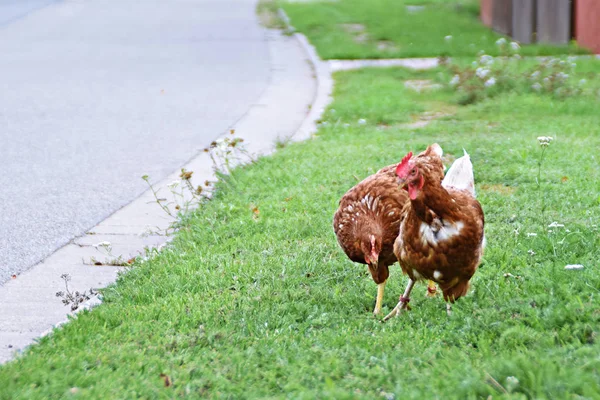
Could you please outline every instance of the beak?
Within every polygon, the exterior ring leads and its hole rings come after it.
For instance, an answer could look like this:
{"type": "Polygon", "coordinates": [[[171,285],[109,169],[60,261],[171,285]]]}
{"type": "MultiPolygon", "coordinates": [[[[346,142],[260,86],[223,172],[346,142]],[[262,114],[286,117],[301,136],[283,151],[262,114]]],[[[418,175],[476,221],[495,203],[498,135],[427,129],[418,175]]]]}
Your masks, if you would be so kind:
{"type": "Polygon", "coordinates": [[[397,177],[398,184],[400,188],[406,188],[407,186],[407,180],[403,178],[397,177]]]}

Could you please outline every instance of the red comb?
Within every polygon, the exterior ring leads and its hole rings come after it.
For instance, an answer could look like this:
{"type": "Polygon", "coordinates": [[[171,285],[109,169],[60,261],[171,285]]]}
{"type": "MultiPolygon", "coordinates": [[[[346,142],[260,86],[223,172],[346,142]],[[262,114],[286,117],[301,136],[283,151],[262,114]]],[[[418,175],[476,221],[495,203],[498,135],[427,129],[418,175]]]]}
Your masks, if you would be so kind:
{"type": "Polygon", "coordinates": [[[396,175],[400,177],[402,175],[406,175],[407,170],[408,168],[408,164],[411,159],[414,153],[410,152],[401,160],[401,161],[397,166],[396,171],[396,175]]]}

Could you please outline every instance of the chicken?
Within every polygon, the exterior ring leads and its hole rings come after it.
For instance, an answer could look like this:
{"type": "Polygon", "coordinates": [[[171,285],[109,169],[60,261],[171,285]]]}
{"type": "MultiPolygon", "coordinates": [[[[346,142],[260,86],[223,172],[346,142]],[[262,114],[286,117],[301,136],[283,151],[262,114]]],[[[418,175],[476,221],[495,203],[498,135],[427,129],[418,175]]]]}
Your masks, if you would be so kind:
{"type": "Polygon", "coordinates": [[[469,155],[465,152],[464,156],[456,160],[440,183],[439,176],[440,156],[427,158],[413,157],[411,152],[397,166],[396,172],[401,185],[407,188],[410,200],[406,205],[400,225],[399,234],[394,245],[394,252],[404,273],[410,277],[406,290],[394,310],[383,319],[386,320],[408,308],[409,296],[416,281],[424,279],[432,280],[438,284],[447,303],[447,313],[451,314],[451,303],[467,293],[469,282],[479,265],[485,244],[484,229],[484,215],[480,204],[475,198],[473,170],[469,155]]]}
{"type": "MultiPolygon", "coordinates": [[[[375,308],[373,312],[377,316],[381,311],[385,285],[389,275],[389,266],[395,263],[397,259],[393,250],[394,242],[398,236],[401,213],[408,201],[408,196],[407,192],[399,188],[396,173],[397,163],[386,167],[366,178],[348,191],[341,199],[333,220],[334,231],[340,245],[348,257],[353,261],[358,263],[367,264],[373,279],[378,286],[375,308]]],[[[430,294],[434,296],[436,289],[432,282],[428,290],[430,294]]],[[[440,170],[440,181],[444,170],[440,170]]],[[[421,156],[426,157],[424,152],[421,156]]]]}

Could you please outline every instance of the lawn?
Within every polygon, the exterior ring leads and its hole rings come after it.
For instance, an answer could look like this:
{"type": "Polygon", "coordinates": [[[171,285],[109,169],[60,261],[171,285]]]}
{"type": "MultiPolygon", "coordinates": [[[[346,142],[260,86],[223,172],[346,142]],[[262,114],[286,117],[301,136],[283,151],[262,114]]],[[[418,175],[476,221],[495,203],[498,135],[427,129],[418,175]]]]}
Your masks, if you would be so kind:
{"type": "MultiPolygon", "coordinates": [[[[336,74],[335,99],[325,114],[316,139],[288,145],[275,154],[239,169],[219,184],[215,198],[184,219],[183,227],[167,250],[146,262],[137,264],[114,285],[104,290],[104,305],[85,313],[0,369],[0,399],[97,398],[173,398],[187,395],[211,398],[446,398],[600,398],[600,231],[600,161],[596,152],[600,145],[600,103],[596,89],[563,100],[537,93],[507,91],[466,106],[458,106],[459,95],[449,88],[419,94],[405,87],[405,80],[449,81],[449,71],[412,72],[402,69],[368,69],[336,74]],[[447,318],[442,298],[426,299],[424,284],[413,290],[412,311],[385,324],[371,316],[376,289],[365,266],[351,263],[339,248],[330,225],[339,197],[361,178],[403,157],[409,150],[420,151],[433,142],[439,142],[449,156],[459,156],[467,148],[474,163],[478,195],[486,214],[488,245],[482,268],[475,274],[470,294],[456,302],[453,315],[447,318]],[[555,137],[546,152],[537,183],[541,149],[536,138],[544,134],[555,137]],[[412,122],[439,116],[425,127],[414,129],[412,122]],[[566,264],[584,264],[584,270],[564,270],[566,264]],[[548,227],[554,222],[565,226],[548,227]]],[[[387,312],[394,306],[407,280],[394,266],[384,298],[387,312]]],[[[598,60],[585,60],[577,67],[597,89],[598,60]]]]}
{"type": "MultiPolygon", "coordinates": [[[[280,4],[290,18],[293,26],[299,31],[305,34],[315,46],[322,59],[398,58],[450,56],[474,56],[480,51],[493,55],[498,55],[498,49],[495,43],[501,36],[483,25],[479,19],[479,0],[473,0],[352,0],[296,2],[281,0],[280,4]]],[[[576,46],[524,45],[522,55],[544,55],[566,53],[581,53],[586,51],[576,46]]]]}

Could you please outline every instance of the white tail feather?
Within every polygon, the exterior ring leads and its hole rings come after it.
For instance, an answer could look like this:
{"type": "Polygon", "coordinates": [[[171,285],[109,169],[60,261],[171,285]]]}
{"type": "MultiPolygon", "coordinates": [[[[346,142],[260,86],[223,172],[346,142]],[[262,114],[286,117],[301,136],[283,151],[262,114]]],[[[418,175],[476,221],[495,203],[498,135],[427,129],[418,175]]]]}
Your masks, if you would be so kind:
{"type": "Polygon", "coordinates": [[[442,186],[445,188],[453,188],[461,190],[466,190],[472,194],[475,198],[474,176],[472,163],[468,154],[463,148],[464,155],[456,160],[448,170],[442,182],[442,186]]]}

